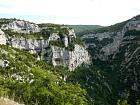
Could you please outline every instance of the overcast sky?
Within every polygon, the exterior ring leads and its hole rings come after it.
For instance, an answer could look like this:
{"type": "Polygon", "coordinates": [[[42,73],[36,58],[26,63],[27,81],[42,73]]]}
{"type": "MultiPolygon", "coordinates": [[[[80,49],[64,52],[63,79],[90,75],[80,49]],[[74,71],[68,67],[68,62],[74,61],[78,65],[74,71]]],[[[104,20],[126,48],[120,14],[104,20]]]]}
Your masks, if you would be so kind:
{"type": "Polygon", "coordinates": [[[140,14],[140,0],[0,0],[0,18],[4,18],[2,17],[9,18],[16,18],[23,19],[38,23],[50,23],[69,24],[84,24],[97,25],[101,25],[105,26],[114,24],[128,19],[139,14],[140,14]]]}

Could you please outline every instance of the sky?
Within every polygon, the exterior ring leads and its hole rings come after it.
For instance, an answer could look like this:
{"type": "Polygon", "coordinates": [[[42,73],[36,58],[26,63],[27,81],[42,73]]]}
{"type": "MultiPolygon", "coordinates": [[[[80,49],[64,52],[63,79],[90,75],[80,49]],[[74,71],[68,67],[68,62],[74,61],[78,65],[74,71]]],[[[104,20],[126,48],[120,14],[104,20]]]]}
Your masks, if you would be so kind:
{"type": "Polygon", "coordinates": [[[137,15],[140,15],[140,0],[0,0],[0,18],[15,18],[22,19],[37,23],[47,23],[66,24],[70,24],[77,25],[75,24],[86,25],[98,25],[107,26],[112,25],[116,23],[124,21],[133,17],[137,15]]]}

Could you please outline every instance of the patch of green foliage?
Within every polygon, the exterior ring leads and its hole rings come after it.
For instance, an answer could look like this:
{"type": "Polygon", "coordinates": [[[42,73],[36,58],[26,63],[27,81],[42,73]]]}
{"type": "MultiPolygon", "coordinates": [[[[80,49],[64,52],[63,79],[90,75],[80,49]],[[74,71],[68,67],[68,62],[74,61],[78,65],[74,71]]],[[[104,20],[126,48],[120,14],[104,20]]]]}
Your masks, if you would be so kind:
{"type": "Polygon", "coordinates": [[[43,29],[41,32],[31,33],[23,33],[15,32],[11,30],[3,30],[5,33],[6,34],[9,36],[13,37],[17,37],[21,38],[21,37],[29,39],[43,39],[41,38],[46,39],[48,39],[49,35],[50,37],[50,32],[47,30],[43,29]]]}
{"type": "Polygon", "coordinates": [[[72,40],[72,43],[77,44],[83,46],[83,43],[80,37],[78,37],[70,39],[72,40]]]}
{"type": "Polygon", "coordinates": [[[72,43],[69,43],[67,48],[66,49],[70,51],[74,51],[75,47],[76,46],[72,43]]]}
{"type": "Polygon", "coordinates": [[[43,28],[46,27],[47,29],[48,30],[52,33],[62,33],[66,35],[68,35],[68,29],[65,25],[55,24],[49,23],[45,23],[47,24],[39,24],[38,23],[39,27],[43,28]]]}
{"type": "Polygon", "coordinates": [[[44,24],[46,23],[42,24],[38,24],[40,28],[45,28],[46,26],[47,30],[51,33],[49,34],[55,33],[59,33],[61,31],[63,34],[65,30],[66,29],[62,26],[64,25],[55,24],[49,23],[44,24]]]}
{"type": "Polygon", "coordinates": [[[0,18],[0,26],[3,24],[7,24],[14,20],[17,20],[14,18],[9,19],[5,18],[0,18]]]}
{"type": "Polygon", "coordinates": [[[56,41],[49,41],[49,45],[51,46],[55,46],[64,48],[65,47],[63,41],[58,40],[56,41]]]}
{"type": "Polygon", "coordinates": [[[83,46],[84,46],[82,41],[81,41],[80,37],[77,37],[75,38],[68,39],[72,41],[69,41],[68,47],[66,49],[70,50],[68,51],[73,51],[75,47],[75,43],[76,44],[83,46]]]}
{"type": "MultiPolygon", "coordinates": [[[[130,105],[126,99],[122,99],[124,100],[119,100],[117,101],[117,105],[130,105]]],[[[135,104],[136,105],[140,105],[140,101],[138,99],[135,104]]]]}
{"type": "Polygon", "coordinates": [[[43,24],[39,24],[38,23],[39,27],[43,28],[44,27],[52,27],[59,28],[61,26],[59,24],[47,23],[41,23],[43,24]]]}

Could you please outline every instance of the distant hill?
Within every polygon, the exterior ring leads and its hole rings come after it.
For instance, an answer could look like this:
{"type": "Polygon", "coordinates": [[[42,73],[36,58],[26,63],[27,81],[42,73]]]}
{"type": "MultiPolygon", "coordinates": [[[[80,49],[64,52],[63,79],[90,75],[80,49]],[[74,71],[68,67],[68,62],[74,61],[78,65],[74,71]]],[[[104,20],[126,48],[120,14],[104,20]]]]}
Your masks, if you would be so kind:
{"type": "Polygon", "coordinates": [[[104,27],[103,26],[97,25],[68,25],[68,27],[73,28],[77,34],[80,33],[87,31],[94,30],[100,28],[104,27]]]}
{"type": "Polygon", "coordinates": [[[74,30],[75,28],[75,32],[76,32],[78,36],[82,36],[88,34],[93,34],[107,32],[115,32],[120,31],[123,27],[129,20],[126,20],[126,21],[115,24],[110,26],[106,26],[94,25],[70,25],[69,27],[73,28],[74,30]]]}

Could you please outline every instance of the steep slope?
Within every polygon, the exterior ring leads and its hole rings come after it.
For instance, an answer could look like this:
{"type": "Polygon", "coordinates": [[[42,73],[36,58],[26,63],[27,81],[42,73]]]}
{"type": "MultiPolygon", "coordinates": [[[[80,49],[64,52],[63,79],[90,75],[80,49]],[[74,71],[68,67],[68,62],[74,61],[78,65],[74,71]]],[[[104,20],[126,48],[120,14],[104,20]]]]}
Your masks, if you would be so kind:
{"type": "Polygon", "coordinates": [[[21,50],[4,45],[0,45],[0,96],[5,96],[9,97],[13,99],[17,102],[21,102],[28,105],[65,105],[85,105],[88,103],[87,102],[84,95],[86,94],[84,90],[79,87],[81,86],[77,84],[73,85],[72,83],[67,83],[64,79],[64,74],[68,72],[68,70],[63,68],[59,67],[56,68],[50,65],[43,61],[38,61],[36,58],[36,54],[30,54],[29,52],[21,50]]]}
{"type": "Polygon", "coordinates": [[[103,72],[108,73],[107,79],[109,86],[114,86],[113,90],[112,90],[118,99],[124,99],[128,100],[128,104],[135,105],[135,102],[139,99],[140,99],[140,72],[139,73],[140,65],[140,39],[140,16],[137,16],[133,18],[122,23],[117,24],[109,27],[102,28],[92,32],[93,33],[83,35],[82,38],[85,41],[86,45],[89,50],[92,57],[93,64],[94,64],[103,70],[103,72]]]}

